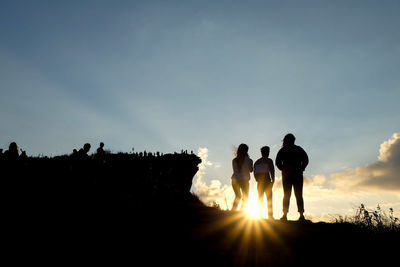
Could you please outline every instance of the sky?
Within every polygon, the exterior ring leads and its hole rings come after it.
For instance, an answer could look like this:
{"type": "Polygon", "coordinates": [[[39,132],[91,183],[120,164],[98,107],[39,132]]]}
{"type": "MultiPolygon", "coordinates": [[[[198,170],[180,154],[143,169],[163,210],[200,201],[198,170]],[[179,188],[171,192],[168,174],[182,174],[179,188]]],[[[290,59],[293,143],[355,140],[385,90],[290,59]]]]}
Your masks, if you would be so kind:
{"type": "MultiPolygon", "coordinates": [[[[203,158],[203,163],[193,182],[192,190],[207,203],[218,202],[222,208],[230,207],[233,196],[230,181],[235,147],[242,143],[249,144],[249,156],[254,160],[260,157],[259,148],[265,145],[271,146],[271,157],[274,161],[284,135],[290,132],[296,136],[296,143],[304,148],[311,160],[305,172],[305,187],[304,191],[306,216],[323,220],[333,215],[351,213],[361,202],[372,208],[378,205],[400,211],[400,107],[398,103],[400,98],[400,1],[96,1],[5,1],[0,2],[0,147],[4,149],[14,140],[31,156],[44,155],[53,156],[69,153],[89,141],[95,149],[101,140],[111,152],[148,151],[174,152],[182,149],[194,152],[203,158]]],[[[279,171],[274,191],[274,208],[278,217],[281,209],[282,190],[279,171]]],[[[292,198],[290,216],[296,216],[295,202],[292,198]]]]}

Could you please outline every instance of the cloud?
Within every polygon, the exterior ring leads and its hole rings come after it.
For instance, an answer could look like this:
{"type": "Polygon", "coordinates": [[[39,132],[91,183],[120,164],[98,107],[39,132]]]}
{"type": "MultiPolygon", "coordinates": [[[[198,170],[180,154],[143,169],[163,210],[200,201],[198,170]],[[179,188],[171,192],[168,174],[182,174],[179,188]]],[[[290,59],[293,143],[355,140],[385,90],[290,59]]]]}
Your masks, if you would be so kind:
{"type": "Polygon", "coordinates": [[[379,155],[377,161],[367,165],[349,169],[339,173],[332,174],[332,182],[336,187],[349,190],[373,188],[374,189],[395,191],[400,189],[400,133],[394,133],[391,138],[380,145],[379,155]]]}
{"type": "Polygon", "coordinates": [[[202,162],[199,166],[199,169],[196,175],[197,178],[193,185],[195,194],[207,205],[211,205],[214,203],[218,203],[222,209],[228,209],[230,201],[233,197],[233,191],[229,185],[222,185],[221,181],[217,179],[211,180],[209,185],[202,179],[206,173],[206,168],[215,164],[208,160],[208,148],[199,148],[197,155],[201,158],[202,162]]]}
{"type": "Polygon", "coordinates": [[[202,178],[204,176],[206,167],[208,166],[212,166],[213,165],[212,162],[208,161],[208,148],[199,148],[198,151],[198,157],[200,157],[202,161],[200,165],[199,166],[199,170],[196,175],[197,175],[198,178],[202,178]]]}

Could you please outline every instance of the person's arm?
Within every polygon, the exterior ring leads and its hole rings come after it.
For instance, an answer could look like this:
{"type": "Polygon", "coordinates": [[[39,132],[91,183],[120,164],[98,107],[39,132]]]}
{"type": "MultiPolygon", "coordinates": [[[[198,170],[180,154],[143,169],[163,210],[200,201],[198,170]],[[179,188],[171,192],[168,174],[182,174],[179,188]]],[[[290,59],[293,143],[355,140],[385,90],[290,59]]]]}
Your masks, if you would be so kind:
{"type": "Polygon", "coordinates": [[[275,181],[275,173],[273,161],[271,158],[269,161],[270,178],[271,177],[273,184],[275,181]]]}
{"type": "Polygon", "coordinates": [[[309,160],[307,153],[303,150],[305,149],[302,149],[303,154],[302,159],[302,170],[304,171],[307,166],[308,166],[309,160]]]}
{"type": "Polygon", "coordinates": [[[282,170],[283,166],[282,161],[282,153],[280,149],[276,157],[275,163],[276,165],[279,170],[282,170]]]}
{"type": "Polygon", "coordinates": [[[239,173],[236,161],[234,158],[232,161],[232,166],[233,172],[234,174],[238,174],[239,173]]]}
{"type": "Polygon", "coordinates": [[[254,168],[253,167],[253,162],[249,157],[249,169],[250,173],[253,172],[254,168]]]}

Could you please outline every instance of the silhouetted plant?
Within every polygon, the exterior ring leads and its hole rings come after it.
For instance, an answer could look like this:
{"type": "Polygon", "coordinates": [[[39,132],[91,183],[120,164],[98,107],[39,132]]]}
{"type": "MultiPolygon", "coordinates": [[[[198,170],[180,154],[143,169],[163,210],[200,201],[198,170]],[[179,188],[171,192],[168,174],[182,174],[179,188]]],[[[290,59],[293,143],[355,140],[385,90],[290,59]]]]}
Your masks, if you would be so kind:
{"type": "Polygon", "coordinates": [[[400,222],[398,218],[394,216],[394,212],[393,208],[389,208],[389,215],[387,215],[385,211],[383,211],[379,204],[375,210],[368,210],[363,203],[357,208],[354,216],[346,216],[344,217],[340,215],[335,219],[335,223],[351,223],[356,225],[364,229],[376,231],[400,231],[400,222]]]}

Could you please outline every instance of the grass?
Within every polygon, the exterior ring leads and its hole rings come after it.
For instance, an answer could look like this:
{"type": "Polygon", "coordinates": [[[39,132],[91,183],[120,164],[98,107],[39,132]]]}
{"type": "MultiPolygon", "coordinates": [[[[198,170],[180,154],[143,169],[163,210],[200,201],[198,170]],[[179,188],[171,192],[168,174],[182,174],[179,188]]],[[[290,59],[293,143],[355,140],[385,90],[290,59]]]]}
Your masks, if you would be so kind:
{"type": "Polygon", "coordinates": [[[338,216],[335,220],[336,223],[350,223],[358,226],[363,229],[378,232],[382,232],[393,231],[400,232],[400,222],[399,218],[395,217],[394,214],[393,208],[389,208],[389,213],[387,213],[378,205],[375,210],[371,210],[366,208],[364,204],[360,204],[360,206],[356,208],[355,214],[352,216],[338,216]]]}

